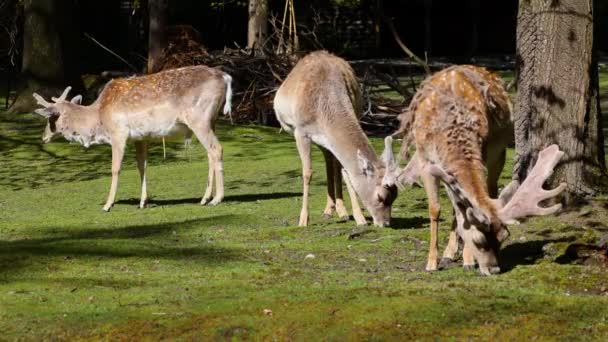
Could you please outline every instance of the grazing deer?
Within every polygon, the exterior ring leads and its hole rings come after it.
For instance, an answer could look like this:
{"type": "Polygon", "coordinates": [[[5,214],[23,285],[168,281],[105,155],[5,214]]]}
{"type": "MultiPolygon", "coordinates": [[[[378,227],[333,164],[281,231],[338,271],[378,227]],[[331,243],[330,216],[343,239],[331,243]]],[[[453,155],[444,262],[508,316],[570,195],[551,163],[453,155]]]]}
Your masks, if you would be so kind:
{"type": "Polygon", "coordinates": [[[522,184],[517,181],[511,182],[497,198],[497,182],[504,165],[506,148],[513,138],[513,127],[511,121],[511,103],[499,77],[483,68],[467,65],[450,67],[435,74],[425,80],[414,97],[407,111],[401,115],[401,127],[394,135],[406,135],[399,156],[407,156],[409,141],[415,140],[416,151],[407,167],[398,175],[398,184],[411,183],[420,175],[428,198],[431,234],[430,248],[426,270],[432,271],[437,269],[437,239],[440,208],[438,197],[438,182],[443,181],[454,209],[455,218],[447,247],[441,263],[453,260],[458,249],[458,234],[464,241],[463,258],[464,268],[473,268],[476,260],[483,276],[499,272],[497,255],[501,244],[509,235],[506,225],[517,223],[517,219],[527,216],[553,214],[561,208],[560,204],[546,208],[538,207],[541,201],[555,197],[565,189],[565,183],[550,191],[542,189],[543,183],[550,175],[563,154],[556,145],[549,146],[540,153],[535,167],[522,184]]]}
{"type": "Polygon", "coordinates": [[[142,188],[139,207],[144,208],[147,202],[146,174],[147,154],[147,143],[149,139],[165,137],[182,132],[188,141],[193,132],[208,152],[209,173],[207,187],[200,204],[217,205],[224,197],[222,148],[214,132],[215,121],[223,105],[224,115],[231,111],[231,77],[222,71],[204,66],[194,66],[164,71],[154,74],[138,77],[111,80],[93,104],[86,106],[80,104],[82,98],[79,94],[68,102],[67,97],[70,87],[67,87],[59,98],[52,98],[53,103],[45,101],[39,94],[33,94],[41,108],[34,112],[47,118],[48,122],[42,139],[47,144],[55,135],[63,135],[67,140],[77,142],[87,147],[93,144],[106,143],[112,145],[112,180],[109,196],[102,210],[109,211],[115,202],[119,174],[126,144],[129,139],[135,141],[137,164],[141,179],[142,188]],[[216,180],[216,188],[215,197],[211,198],[214,175],[216,180]]]}
{"type": "Polygon", "coordinates": [[[274,108],[278,119],[283,129],[293,134],[302,163],[303,173],[303,199],[299,222],[299,226],[306,226],[308,222],[308,204],[309,186],[312,174],[311,161],[311,142],[319,145],[325,157],[328,195],[323,217],[331,217],[334,208],[340,217],[348,217],[342,196],[342,178],[344,178],[351,200],[354,218],[359,225],[367,224],[357,201],[357,194],[372,216],[375,225],[384,226],[389,224],[392,203],[397,195],[394,173],[396,170],[390,143],[380,161],[360,126],[358,120],[362,112],[361,107],[362,102],[360,88],[353,71],[346,61],[325,51],[318,51],[309,54],[300,60],[287,77],[276,93],[274,100],[274,108]]]}

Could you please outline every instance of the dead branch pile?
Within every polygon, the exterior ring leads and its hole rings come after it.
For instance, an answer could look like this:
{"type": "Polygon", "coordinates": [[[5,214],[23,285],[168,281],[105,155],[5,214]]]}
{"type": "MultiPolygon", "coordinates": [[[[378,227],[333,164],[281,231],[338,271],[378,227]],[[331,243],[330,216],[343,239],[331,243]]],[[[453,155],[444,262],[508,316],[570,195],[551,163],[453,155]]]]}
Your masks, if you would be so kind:
{"type": "MultiPolygon", "coordinates": [[[[219,68],[232,76],[234,90],[232,120],[239,123],[253,123],[278,126],[274,113],[272,103],[275,92],[297,61],[297,56],[285,54],[277,54],[269,49],[261,53],[248,49],[226,49],[219,51],[207,51],[200,42],[200,37],[192,27],[173,28],[169,37],[169,44],[162,63],[162,69],[168,69],[191,65],[206,65],[219,68]]],[[[389,134],[398,127],[396,117],[406,106],[406,102],[411,96],[411,91],[400,85],[399,80],[395,74],[378,71],[371,67],[354,68],[360,77],[366,100],[365,112],[361,120],[363,128],[370,134],[389,134]],[[391,92],[392,97],[387,97],[386,92],[391,92]]]]}
{"type": "Polygon", "coordinates": [[[287,55],[279,55],[268,53],[263,56],[255,54],[253,50],[245,49],[228,49],[208,52],[197,38],[197,34],[184,34],[183,31],[170,36],[168,47],[165,51],[165,56],[162,63],[162,69],[168,69],[191,65],[205,65],[219,68],[232,76],[234,89],[232,118],[234,122],[245,123],[255,122],[261,124],[273,125],[274,117],[272,106],[272,99],[276,90],[293,66],[295,62],[287,55]]]}

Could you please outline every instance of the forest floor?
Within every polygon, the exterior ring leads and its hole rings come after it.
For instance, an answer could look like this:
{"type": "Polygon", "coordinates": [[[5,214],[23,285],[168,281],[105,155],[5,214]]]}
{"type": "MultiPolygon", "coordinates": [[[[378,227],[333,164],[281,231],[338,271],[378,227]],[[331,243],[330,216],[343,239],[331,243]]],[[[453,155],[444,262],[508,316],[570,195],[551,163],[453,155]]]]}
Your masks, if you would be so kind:
{"type": "MultiPolygon", "coordinates": [[[[195,143],[189,155],[179,141],[167,143],[167,158],[163,160],[161,143],[150,149],[148,187],[152,197],[150,208],[138,210],[139,178],[135,165],[134,148],[129,146],[120,180],[117,203],[110,213],[100,211],[109,189],[110,147],[97,145],[89,149],[63,141],[42,145],[40,139],[44,121],[33,114],[16,118],[0,114],[0,336],[0,340],[174,340],[401,340],[405,339],[558,340],[604,340],[608,333],[608,267],[594,249],[608,233],[608,196],[601,196],[582,207],[568,209],[556,216],[532,219],[510,228],[512,235],[501,251],[502,274],[483,278],[476,272],[466,272],[457,264],[432,274],[424,271],[429,236],[426,197],[419,187],[401,192],[394,206],[391,228],[356,227],[353,221],[320,218],[325,202],[325,175],[321,152],[314,148],[310,226],[305,228],[296,227],[301,204],[301,168],[293,137],[274,128],[220,124],[217,130],[225,152],[226,200],[214,208],[198,205],[206,184],[207,160],[201,147],[195,143]]],[[[451,221],[450,205],[443,193],[440,247],[445,246],[451,221]]],[[[501,179],[503,186],[509,179],[511,152],[501,179]]],[[[372,142],[379,152],[383,141],[374,138],[372,142]]]]}

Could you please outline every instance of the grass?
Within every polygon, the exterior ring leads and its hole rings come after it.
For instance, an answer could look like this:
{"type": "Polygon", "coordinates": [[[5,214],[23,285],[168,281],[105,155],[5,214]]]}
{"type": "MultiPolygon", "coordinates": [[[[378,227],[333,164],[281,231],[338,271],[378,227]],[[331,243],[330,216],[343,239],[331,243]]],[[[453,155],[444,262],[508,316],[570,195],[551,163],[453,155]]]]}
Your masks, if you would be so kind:
{"type": "MultiPolygon", "coordinates": [[[[150,209],[138,210],[139,180],[134,163],[134,148],[129,147],[120,181],[117,204],[109,214],[100,210],[109,189],[110,150],[104,145],[88,149],[63,142],[41,145],[42,120],[30,114],[17,119],[3,116],[0,126],[0,320],[1,340],[155,340],[159,339],[286,340],[500,339],[600,340],[608,334],[608,302],[606,269],[591,263],[571,264],[565,249],[574,241],[594,242],[608,230],[605,202],[556,217],[533,220],[511,229],[512,237],[502,252],[503,274],[484,278],[456,266],[431,274],[424,271],[428,241],[426,202],[423,190],[414,189],[401,193],[395,205],[393,227],[371,229],[357,239],[348,240],[355,223],[320,219],[325,200],[322,155],[315,149],[310,227],[296,227],[301,201],[300,161],[292,138],[271,128],[221,125],[218,130],[225,152],[226,200],[215,208],[197,205],[203,192],[207,167],[202,148],[193,149],[191,163],[179,142],[168,143],[168,157],[164,161],[159,144],[151,150],[148,187],[153,197],[150,209]]],[[[444,209],[440,239],[443,248],[451,219],[449,210],[444,209]]],[[[382,141],[373,139],[377,151],[382,141]]]]}

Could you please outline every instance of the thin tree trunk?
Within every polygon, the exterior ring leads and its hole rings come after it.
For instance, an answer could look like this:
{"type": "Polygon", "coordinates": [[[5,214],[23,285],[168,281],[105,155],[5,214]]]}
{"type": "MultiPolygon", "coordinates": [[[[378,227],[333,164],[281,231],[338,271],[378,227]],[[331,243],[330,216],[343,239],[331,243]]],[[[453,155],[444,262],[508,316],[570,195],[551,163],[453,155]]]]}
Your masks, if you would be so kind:
{"type": "Polygon", "coordinates": [[[24,8],[23,55],[21,80],[15,101],[9,109],[9,113],[20,113],[29,112],[37,107],[32,95],[33,92],[38,92],[47,97],[60,95],[64,88],[70,85],[77,91],[83,90],[83,85],[79,72],[77,51],[77,35],[79,31],[75,26],[73,6],[73,0],[25,0],[23,4],[24,8]]]}
{"type": "Polygon", "coordinates": [[[517,31],[518,94],[514,116],[515,127],[516,159],[514,167],[514,177],[523,180],[531,169],[538,153],[543,147],[556,142],[566,154],[554,172],[553,183],[566,182],[568,186],[567,202],[572,202],[576,199],[596,194],[600,189],[601,179],[605,173],[603,137],[601,129],[601,113],[598,100],[598,78],[597,63],[593,51],[593,0],[563,0],[557,1],[535,0],[520,0],[517,31]]]}
{"type": "Polygon", "coordinates": [[[480,0],[469,0],[468,3],[469,11],[471,14],[471,34],[469,44],[469,48],[468,55],[469,59],[474,57],[477,53],[478,47],[478,30],[480,10],[480,0]]]}
{"type": "Polygon", "coordinates": [[[163,57],[163,51],[167,44],[167,22],[168,0],[149,0],[148,6],[149,12],[149,35],[148,60],[147,69],[148,73],[153,73],[158,71],[163,57]]]}
{"type": "Polygon", "coordinates": [[[425,54],[426,56],[430,55],[432,47],[432,14],[433,0],[424,0],[424,20],[425,54]]]}
{"type": "Polygon", "coordinates": [[[261,49],[267,38],[268,32],[268,0],[249,0],[249,11],[248,34],[248,47],[252,48],[256,47],[261,49]]]}

